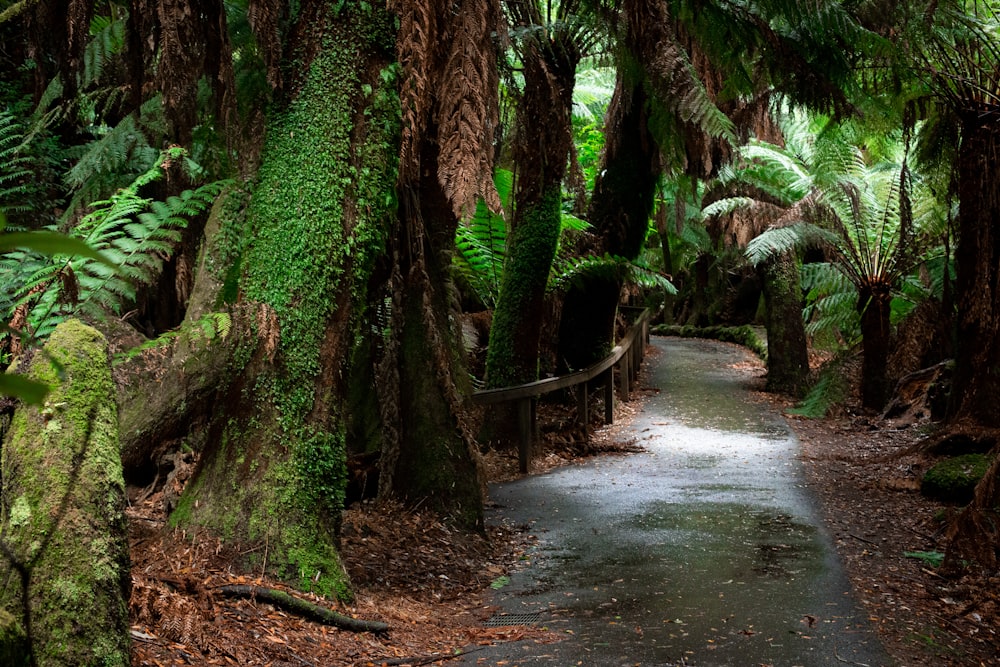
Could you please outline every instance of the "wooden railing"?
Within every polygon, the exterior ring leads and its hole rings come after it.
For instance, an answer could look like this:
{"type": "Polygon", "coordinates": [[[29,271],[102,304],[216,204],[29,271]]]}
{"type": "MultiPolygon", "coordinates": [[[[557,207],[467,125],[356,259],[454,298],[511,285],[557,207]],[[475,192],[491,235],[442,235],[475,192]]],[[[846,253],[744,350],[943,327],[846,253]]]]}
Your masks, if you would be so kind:
{"type": "Polygon", "coordinates": [[[645,347],[649,340],[649,322],[652,315],[648,309],[642,309],[634,322],[620,341],[605,358],[587,368],[561,376],[548,378],[523,385],[478,391],[471,395],[476,404],[486,405],[510,402],[517,402],[519,442],[518,450],[519,468],[522,473],[527,473],[534,441],[537,436],[537,400],[541,395],[558,390],[577,387],[577,420],[584,426],[585,432],[589,421],[588,406],[588,386],[591,380],[598,378],[604,389],[604,421],[608,424],[613,423],[615,369],[618,369],[620,399],[627,401],[644,355],[645,347]]]}

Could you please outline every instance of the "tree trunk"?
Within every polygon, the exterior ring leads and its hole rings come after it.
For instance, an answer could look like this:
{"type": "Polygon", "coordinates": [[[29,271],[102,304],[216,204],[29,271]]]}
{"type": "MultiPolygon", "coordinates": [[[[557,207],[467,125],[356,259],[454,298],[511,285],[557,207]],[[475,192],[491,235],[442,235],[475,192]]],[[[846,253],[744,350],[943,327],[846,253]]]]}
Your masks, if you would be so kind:
{"type": "Polygon", "coordinates": [[[518,172],[515,195],[515,207],[508,254],[490,334],[486,365],[486,382],[489,387],[501,387],[534,381],[538,376],[539,344],[546,287],[561,227],[561,184],[565,174],[572,136],[571,131],[572,94],[578,58],[567,43],[562,50],[549,45],[543,49],[530,41],[523,59],[524,89],[519,109],[518,130],[514,151],[518,172]]]}
{"type": "MultiPolygon", "coordinates": [[[[457,221],[434,169],[424,171],[416,192],[402,192],[401,228],[411,232],[397,235],[398,270],[390,284],[394,315],[392,350],[383,361],[392,371],[379,373],[383,420],[392,436],[381,454],[380,496],[390,495],[413,502],[417,502],[448,515],[466,527],[482,528],[485,479],[472,429],[466,422],[466,397],[472,392],[460,351],[460,333],[448,325],[459,320],[451,316],[449,271],[457,221]]],[[[422,164],[438,164],[437,127],[429,127],[421,158],[422,164]]]]}
{"type": "Polygon", "coordinates": [[[5,583],[0,593],[0,607],[17,616],[30,644],[32,666],[125,666],[130,665],[128,603],[130,584],[128,544],[125,520],[125,491],[119,452],[117,410],[106,341],[99,332],[72,319],[56,327],[42,353],[34,356],[28,376],[53,387],[43,407],[21,407],[16,412],[2,450],[3,487],[2,502],[3,518],[0,567],[5,583]]]}
{"type": "MultiPolygon", "coordinates": [[[[600,173],[596,179],[588,216],[598,235],[596,253],[635,259],[640,254],[648,229],[659,170],[659,150],[648,128],[647,97],[641,85],[632,85],[619,76],[614,96],[608,110],[608,135],[600,173]]],[[[565,299],[559,337],[559,358],[573,368],[585,367],[605,356],[614,344],[614,324],[621,295],[622,283],[620,278],[603,273],[595,275],[587,275],[570,287],[565,299]]]]}
{"type": "Polygon", "coordinates": [[[989,114],[983,116],[971,115],[964,121],[958,160],[959,230],[956,254],[957,347],[950,419],[956,421],[965,420],[991,427],[1000,427],[1000,412],[995,408],[1000,394],[1000,229],[997,225],[1000,214],[1000,127],[989,114]]]}
{"type": "Polygon", "coordinates": [[[803,396],[807,386],[809,369],[805,328],[803,324],[799,266],[796,257],[790,252],[759,265],[766,307],[766,326],[768,341],[768,362],[767,387],[768,391],[784,393],[797,397],[803,396]]]}
{"type": "Polygon", "coordinates": [[[649,219],[653,209],[655,190],[660,171],[659,149],[648,127],[647,95],[640,84],[631,84],[619,76],[614,96],[608,110],[608,131],[601,171],[596,179],[588,216],[601,238],[603,252],[633,260],[639,256],[649,228],[649,219]]]}
{"type": "Polygon", "coordinates": [[[390,102],[395,94],[379,74],[394,61],[392,18],[375,3],[367,11],[352,4],[338,9],[320,1],[304,4],[295,33],[300,41],[293,53],[304,66],[291,101],[271,115],[257,183],[246,212],[246,227],[231,221],[227,234],[234,244],[229,256],[236,256],[241,312],[254,314],[249,322],[237,322],[236,329],[251,333],[238,341],[229,375],[234,379],[217,398],[199,466],[171,518],[171,524],[207,528],[225,540],[259,548],[246,550],[255,571],[267,570],[303,588],[325,595],[348,595],[348,585],[335,547],[345,488],[345,415],[341,412],[347,392],[345,368],[375,258],[382,253],[394,215],[391,197],[395,184],[397,113],[390,102]]]}
{"type": "MultiPolygon", "coordinates": [[[[952,423],[969,422],[975,426],[1000,427],[1000,412],[995,408],[1000,392],[1000,230],[997,226],[1000,215],[1000,126],[994,121],[995,113],[981,113],[978,109],[964,117],[958,161],[959,230],[955,261],[957,273],[955,296],[957,304],[957,342],[949,419],[952,423]]],[[[973,499],[951,526],[944,568],[955,573],[971,565],[987,572],[994,572],[1000,559],[1000,517],[996,514],[1000,499],[1000,461],[999,457],[991,466],[977,488],[973,499]]]]}
{"type": "Polygon", "coordinates": [[[888,285],[878,284],[861,288],[857,305],[859,311],[862,337],[862,404],[864,408],[876,411],[881,411],[888,397],[887,366],[891,333],[890,316],[891,293],[888,285]]]}

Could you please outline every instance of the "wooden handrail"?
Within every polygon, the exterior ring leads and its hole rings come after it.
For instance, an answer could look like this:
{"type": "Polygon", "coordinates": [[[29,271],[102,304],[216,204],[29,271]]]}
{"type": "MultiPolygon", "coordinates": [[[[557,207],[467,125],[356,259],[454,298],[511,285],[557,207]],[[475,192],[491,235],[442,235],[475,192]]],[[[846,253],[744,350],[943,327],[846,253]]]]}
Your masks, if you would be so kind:
{"type": "Polygon", "coordinates": [[[521,385],[477,391],[470,396],[476,404],[485,405],[516,401],[519,407],[519,465],[522,473],[527,473],[535,425],[535,401],[540,395],[575,386],[581,387],[578,397],[578,420],[587,428],[587,383],[595,378],[605,375],[605,421],[610,424],[613,419],[613,366],[621,364],[620,380],[621,390],[624,400],[628,400],[629,387],[643,358],[644,347],[648,339],[650,313],[649,309],[642,309],[639,315],[619,342],[605,358],[582,370],[521,385]],[[636,339],[641,336],[641,344],[635,345],[636,339]]]}
{"type": "Polygon", "coordinates": [[[643,309],[639,316],[623,337],[621,342],[613,348],[607,357],[584,369],[563,375],[544,379],[520,385],[476,391],[472,395],[473,401],[482,405],[499,403],[531,397],[535,397],[561,389],[568,388],[593,379],[615,365],[630,348],[636,336],[641,332],[645,336],[644,326],[647,326],[651,315],[649,309],[643,309]]]}

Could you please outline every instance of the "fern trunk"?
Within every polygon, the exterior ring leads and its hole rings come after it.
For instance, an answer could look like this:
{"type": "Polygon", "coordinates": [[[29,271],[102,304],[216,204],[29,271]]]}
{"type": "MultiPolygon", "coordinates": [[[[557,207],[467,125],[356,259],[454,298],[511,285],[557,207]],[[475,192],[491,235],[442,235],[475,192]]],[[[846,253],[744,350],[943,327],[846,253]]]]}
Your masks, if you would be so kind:
{"type": "Polygon", "coordinates": [[[957,167],[959,187],[959,237],[956,253],[957,348],[950,417],[954,421],[965,420],[991,427],[1000,427],[1000,412],[996,408],[997,397],[1000,393],[1000,228],[996,225],[1000,217],[1000,125],[972,113],[964,123],[957,167]]]}
{"type": "MultiPolygon", "coordinates": [[[[1000,217],[1000,125],[978,109],[964,118],[958,164],[960,218],[959,241],[956,250],[957,345],[949,420],[994,428],[1000,427],[1000,412],[995,408],[1000,391],[1000,229],[996,226],[1000,217]]],[[[951,526],[944,568],[953,572],[972,566],[987,572],[995,571],[1000,559],[1000,516],[997,509],[1000,504],[1000,460],[998,456],[978,485],[973,499],[951,526]]]]}
{"type": "MultiPolygon", "coordinates": [[[[647,233],[659,168],[659,150],[648,128],[647,97],[641,86],[631,85],[619,76],[608,114],[608,134],[600,173],[596,180],[587,216],[599,236],[597,252],[634,260],[640,253],[647,233]]],[[[565,298],[559,334],[559,358],[574,369],[584,367],[602,358],[613,345],[615,320],[621,295],[622,282],[614,276],[589,275],[572,285],[565,298]]]]}
{"type": "Polygon", "coordinates": [[[264,569],[304,589],[327,595],[347,596],[350,590],[335,547],[345,488],[346,418],[342,411],[347,393],[345,367],[376,256],[383,252],[394,214],[390,196],[396,177],[398,110],[377,101],[394,99],[379,72],[394,60],[392,17],[375,3],[369,11],[351,4],[338,10],[321,0],[303,5],[294,53],[307,64],[287,105],[271,113],[257,184],[246,211],[245,227],[232,220],[223,235],[233,241],[237,265],[229,273],[223,296],[239,294],[237,341],[228,387],[216,400],[199,466],[170,518],[172,525],[207,529],[227,542],[244,545],[249,560],[244,565],[258,571],[264,569]]]}
{"type": "Polygon", "coordinates": [[[518,115],[518,135],[515,141],[515,159],[519,176],[516,186],[513,230],[490,335],[486,364],[486,383],[491,387],[515,385],[537,380],[539,370],[539,343],[546,287],[561,227],[561,186],[572,141],[571,126],[572,94],[578,57],[568,43],[543,48],[529,42],[524,53],[524,89],[518,115]]]}
{"type": "Polygon", "coordinates": [[[797,397],[803,396],[807,387],[809,369],[806,334],[802,314],[802,301],[798,261],[793,253],[784,253],[757,266],[761,274],[766,311],[765,320],[768,342],[768,362],[767,387],[768,391],[784,393],[797,397]]]}
{"type": "Polygon", "coordinates": [[[864,408],[881,411],[887,399],[888,391],[887,365],[889,353],[891,332],[890,321],[890,311],[891,293],[888,285],[861,286],[858,305],[862,336],[862,375],[861,382],[862,404],[864,408]]]}
{"type": "MultiPolygon", "coordinates": [[[[429,170],[420,179],[417,193],[404,192],[400,216],[401,229],[423,230],[419,233],[401,233],[397,238],[398,270],[391,285],[393,296],[393,341],[386,347],[393,351],[386,355],[377,378],[382,405],[382,418],[388,432],[381,459],[380,495],[389,495],[436,510],[468,528],[481,528],[483,521],[484,478],[477,445],[466,421],[467,407],[465,401],[471,389],[460,351],[460,332],[453,330],[449,303],[451,258],[457,221],[436,174],[429,170]]],[[[438,163],[437,140],[424,141],[422,164],[438,163]]]]}

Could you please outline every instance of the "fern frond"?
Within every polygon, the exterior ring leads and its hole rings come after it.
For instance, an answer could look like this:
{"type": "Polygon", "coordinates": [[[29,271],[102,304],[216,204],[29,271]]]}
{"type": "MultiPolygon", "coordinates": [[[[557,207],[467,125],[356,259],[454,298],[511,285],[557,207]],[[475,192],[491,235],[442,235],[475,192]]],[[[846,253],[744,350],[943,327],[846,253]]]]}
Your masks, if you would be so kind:
{"type": "Polygon", "coordinates": [[[82,79],[85,84],[92,84],[98,81],[103,73],[105,66],[113,57],[121,52],[124,45],[124,22],[112,16],[94,16],[91,20],[90,30],[91,38],[84,50],[83,57],[83,70],[82,79]]]}
{"type": "Polygon", "coordinates": [[[831,232],[811,224],[803,222],[787,226],[771,228],[755,238],[747,245],[745,256],[752,265],[756,266],[772,258],[794,249],[798,249],[836,244],[840,237],[831,232]]]}
{"type": "MultiPolygon", "coordinates": [[[[159,203],[137,195],[141,186],[163,177],[163,163],[180,158],[184,154],[172,149],[163,152],[156,166],[137,177],[131,185],[98,202],[71,232],[74,238],[84,241],[96,255],[54,255],[47,261],[35,264],[32,274],[20,280],[16,292],[0,293],[0,304],[32,305],[28,320],[30,330],[39,338],[46,336],[57,323],[74,312],[98,317],[103,312],[119,312],[123,305],[135,299],[138,286],[149,284],[161,273],[164,261],[173,251],[189,218],[207,210],[214,198],[226,184],[214,183],[159,203]],[[75,297],[67,304],[60,276],[73,276],[75,297]]],[[[0,254],[0,267],[9,260],[0,254]]]]}
{"type": "Polygon", "coordinates": [[[636,284],[643,287],[663,289],[667,294],[677,294],[676,287],[663,275],[634,263],[626,258],[610,255],[596,256],[592,255],[561,260],[553,264],[552,275],[550,279],[550,290],[565,290],[573,286],[581,287],[585,277],[600,277],[607,281],[636,284]]]}

